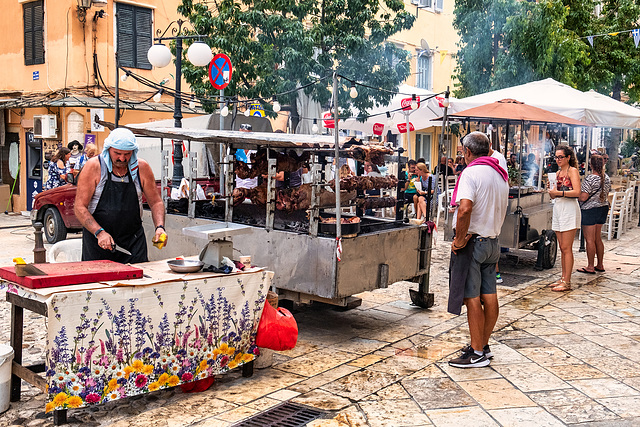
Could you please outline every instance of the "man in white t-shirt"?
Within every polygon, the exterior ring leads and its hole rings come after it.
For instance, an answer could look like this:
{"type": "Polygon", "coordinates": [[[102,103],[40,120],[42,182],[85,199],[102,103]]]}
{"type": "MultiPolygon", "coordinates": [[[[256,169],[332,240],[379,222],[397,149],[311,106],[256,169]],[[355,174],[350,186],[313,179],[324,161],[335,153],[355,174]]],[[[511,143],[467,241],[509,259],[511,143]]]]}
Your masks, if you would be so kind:
{"type": "Polygon", "coordinates": [[[508,175],[497,159],[489,156],[490,144],[485,134],[480,132],[472,132],[463,139],[463,153],[468,166],[461,174],[452,198],[457,206],[453,220],[455,227],[455,237],[452,243],[452,261],[450,267],[450,292],[449,311],[452,312],[452,301],[461,296],[466,307],[471,339],[471,345],[465,348],[461,356],[449,361],[450,366],[464,368],[488,366],[492,357],[487,343],[498,318],[498,306],[495,270],[500,252],[498,239],[506,213],[508,198],[508,175]]]}

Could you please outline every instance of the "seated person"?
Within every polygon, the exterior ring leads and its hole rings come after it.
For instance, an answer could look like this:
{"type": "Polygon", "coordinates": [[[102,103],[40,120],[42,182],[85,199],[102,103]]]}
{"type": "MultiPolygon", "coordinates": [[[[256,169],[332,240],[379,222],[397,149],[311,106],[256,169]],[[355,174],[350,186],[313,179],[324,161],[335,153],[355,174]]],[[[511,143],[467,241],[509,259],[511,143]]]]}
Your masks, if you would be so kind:
{"type": "Polygon", "coordinates": [[[433,195],[436,184],[435,180],[429,172],[429,169],[427,165],[423,163],[417,163],[416,170],[420,184],[420,189],[416,189],[416,194],[414,197],[414,202],[417,206],[416,211],[416,218],[424,222],[426,220],[427,210],[426,202],[428,191],[430,185],[432,195],[433,195]]]}
{"type": "MultiPolygon", "coordinates": [[[[402,171],[403,177],[402,179],[406,180],[404,190],[404,194],[405,204],[414,203],[414,197],[417,193],[414,181],[412,181],[418,177],[416,173],[416,161],[412,159],[408,161],[408,171],[402,171]]],[[[417,212],[417,206],[414,206],[415,212],[417,212]]]]}

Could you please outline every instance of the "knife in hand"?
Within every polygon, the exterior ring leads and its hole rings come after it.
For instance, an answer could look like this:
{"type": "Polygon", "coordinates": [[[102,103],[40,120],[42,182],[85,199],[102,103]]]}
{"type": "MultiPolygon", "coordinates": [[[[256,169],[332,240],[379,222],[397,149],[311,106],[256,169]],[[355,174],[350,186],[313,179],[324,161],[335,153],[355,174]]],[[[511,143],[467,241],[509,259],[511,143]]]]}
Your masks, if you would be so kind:
{"type": "Polygon", "coordinates": [[[118,251],[130,256],[132,255],[131,252],[121,247],[114,243],[112,246],[111,252],[113,252],[118,251]]]}

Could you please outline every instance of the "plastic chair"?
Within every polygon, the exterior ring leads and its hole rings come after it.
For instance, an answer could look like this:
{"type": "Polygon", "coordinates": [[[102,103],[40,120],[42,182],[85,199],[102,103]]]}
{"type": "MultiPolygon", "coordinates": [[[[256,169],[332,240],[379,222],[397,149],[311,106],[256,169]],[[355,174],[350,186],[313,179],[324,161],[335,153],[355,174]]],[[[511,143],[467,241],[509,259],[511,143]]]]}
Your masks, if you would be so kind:
{"type": "Polygon", "coordinates": [[[65,262],[74,262],[82,260],[82,238],[72,239],[60,241],[51,246],[47,252],[47,260],[52,263],[65,262]]]}
{"type": "Polygon", "coordinates": [[[607,235],[607,240],[611,240],[615,231],[616,235],[616,238],[619,238],[623,231],[626,211],[626,192],[614,192],[613,197],[608,215],[607,220],[602,229],[602,233],[607,235]]]}
{"type": "Polygon", "coordinates": [[[632,216],[634,207],[634,193],[635,189],[631,186],[625,191],[626,195],[625,222],[626,229],[629,229],[633,227],[633,221],[631,221],[632,216]]]}

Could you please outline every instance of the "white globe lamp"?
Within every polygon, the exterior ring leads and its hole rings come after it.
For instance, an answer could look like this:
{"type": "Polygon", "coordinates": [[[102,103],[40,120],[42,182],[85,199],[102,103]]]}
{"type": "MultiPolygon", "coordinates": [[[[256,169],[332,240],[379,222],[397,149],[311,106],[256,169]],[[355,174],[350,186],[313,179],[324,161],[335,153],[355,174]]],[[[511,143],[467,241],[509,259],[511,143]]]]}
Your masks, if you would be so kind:
{"type": "Polygon", "coordinates": [[[210,47],[206,43],[199,41],[192,43],[188,49],[187,54],[187,59],[195,66],[207,66],[212,61],[213,55],[210,47]]]}
{"type": "Polygon", "coordinates": [[[147,56],[149,61],[154,67],[161,68],[167,66],[171,61],[172,56],[170,49],[166,46],[162,44],[154,44],[148,51],[147,56]]]}

